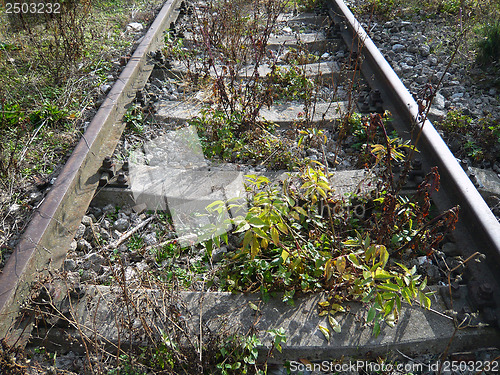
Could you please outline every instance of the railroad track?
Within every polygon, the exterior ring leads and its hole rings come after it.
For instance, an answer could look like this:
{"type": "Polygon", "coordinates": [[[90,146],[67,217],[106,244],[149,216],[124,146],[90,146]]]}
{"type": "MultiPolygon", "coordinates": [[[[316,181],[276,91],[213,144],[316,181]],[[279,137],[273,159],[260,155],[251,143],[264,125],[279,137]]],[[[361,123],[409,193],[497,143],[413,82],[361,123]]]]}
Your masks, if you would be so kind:
{"type": "MultiPolygon", "coordinates": [[[[433,194],[433,202],[441,214],[455,206],[460,205],[460,217],[453,235],[459,253],[465,260],[479,251],[487,256],[488,262],[467,267],[467,284],[457,285],[451,307],[463,315],[470,310],[480,312],[480,318],[473,323],[485,323],[498,328],[500,319],[499,267],[500,261],[500,225],[463,169],[451,153],[417,104],[351,13],[341,0],[331,0],[326,3],[326,16],[298,16],[288,24],[313,24],[321,31],[296,37],[292,30],[269,38],[270,56],[274,60],[283,48],[307,49],[325,57],[312,64],[301,64],[303,77],[313,78],[320,88],[332,83],[356,88],[343,94],[334,92],[339,99],[333,103],[317,93],[318,100],[315,104],[315,114],[308,113],[310,122],[326,129],[341,121],[341,116],[353,110],[366,113],[389,111],[393,120],[391,126],[401,135],[418,142],[420,165],[413,171],[420,177],[406,190],[413,191],[431,168],[437,165],[441,178],[442,190],[433,194]],[[348,51],[342,60],[333,59],[339,45],[347,46],[348,51]]],[[[175,21],[190,13],[190,5],[177,0],[169,0],[165,5],[125,68],[26,230],[19,244],[0,274],[0,337],[5,337],[8,345],[25,345],[32,334],[33,314],[28,314],[33,284],[40,281],[48,271],[60,269],[83,216],[98,189],[101,200],[117,201],[116,194],[136,205],[132,175],[128,176],[129,190],[119,186],[109,189],[98,186],[111,184],[110,175],[102,177],[112,165],[108,158],[103,168],[103,160],[111,155],[120,140],[125,124],[122,120],[132,102],[140,98],[135,95],[155,79],[165,80],[169,77],[185,77],[197,71],[173,60],[167,64],[157,52],[163,45],[165,29],[176,30],[181,28],[175,21]]],[[[426,339],[417,335],[402,339],[397,348],[410,351],[415,345],[425,348],[429,344],[435,351],[473,349],[481,342],[485,345],[499,344],[498,333],[493,329],[467,330],[459,340],[453,340],[454,332],[426,339]]],[[[175,98],[155,104],[156,122],[183,123],[200,114],[201,108],[213,99],[191,93],[187,87],[184,93],[192,99],[185,101],[175,98]]],[[[284,351],[284,356],[290,359],[306,357],[317,359],[331,358],[341,349],[345,355],[361,354],[348,339],[340,345],[321,343],[324,338],[316,336],[311,342],[302,342],[284,351]]],[[[258,298],[235,297],[207,293],[185,292],[184,299],[188,305],[215,309],[221,305],[230,311],[249,303],[258,304],[258,298]]],[[[262,106],[260,117],[289,129],[304,115],[302,105],[285,101],[278,105],[262,106]]],[[[135,169],[143,204],[158,206],[162,194],[151,188],[149,197],[143,191],[155,182],[145,180],[153,172],[135,169]]],[[[102,306],[77,310],[88,319],[94,319],[115,303],[113,299],[105,300],[101,287],[87,288],[87,295],[102,298],[102,306]]],[[[379,342],[368,335],[361,340],[366,352],[382,354],[392,342],[396,346],[399,339],[387,332],[379,342]]],[[[262,64],[256,70],[252,67],[229,73],[241,81],[257,75],[263,77],[274,74],[276,69],[262,64]]],[[[211,176],[206,169],[187,176],[211,180],[228,178],[228,185],[236,181],[241,172],[227,171],[211,176]]],[[[296,309],[316,325],[318,317],[309,317],[321,297],[313,296],[296,309]]],[[[48,299],[61,300],[68,292],[67,283],[55,282],[48,288],[48,299]]],[[[198,166],[202,166],[204,158],[200,147],[196,146],[187,153],[172,149],[198,166]]],[[[289,308],[272,306],[260,309],[263,316],[271,316],[280,323],[280,316],[272,315],[275,307],[283,317],[291,312],[289,308]]],[[[99,328],[100,336],[116,347],[116,332],[106,337],[113,329],[103,323],[99,328]]],[[[208,72],[214,82],[224,83],[221,77],[228,77],[221,67],[212,66],[208,72]]],[[[37,340],[49,337],[51,332],[59,333],[69,328],[40,330],[37,340]]],[[[429,322],[431,331],[444,322],[424,314],[422,319],[429,322]]],[[[180,143],[183,148],[196,137],[188,132],[180,143]]],[[[141,297],[149,301],[159,297],[153,292],[142,292],[141,297]]],[[[90,336],[80,329],[76,335],[83,339],[90,336]]],[[[450,303],[446,288],[441,301],[450,303]]],[[[194,36],[185,35],[186,46],[191,47],[189,42],[194,36]]],[[[328,97],[333,91],[325,88],[322,95],[328,97]]],[[[286,321],[291,336],[295,329],[286,321]]],[[[246,170],[255,172],[255,162],[246,170]]],[[[197,319],[201,322],[203,313],[198,311],[197,319]]],[[[247,315],[252,316],[252,308],[246,308],[247,315]]],[[[175,175],[173,186],[181,180],[175,175]]],[[[212,201],[200,199],[205,206],[212,201]]],[[[187,245],[190,240],[188,232],[185,237],[187,245]]],[[[279,69],[290,69],[285,63],[279,69]]],[[[119,176],[119,171],[113,170],[111,174],[119,176]]],[[[418,324],[419,318],[408,322],[418,324]]]]}

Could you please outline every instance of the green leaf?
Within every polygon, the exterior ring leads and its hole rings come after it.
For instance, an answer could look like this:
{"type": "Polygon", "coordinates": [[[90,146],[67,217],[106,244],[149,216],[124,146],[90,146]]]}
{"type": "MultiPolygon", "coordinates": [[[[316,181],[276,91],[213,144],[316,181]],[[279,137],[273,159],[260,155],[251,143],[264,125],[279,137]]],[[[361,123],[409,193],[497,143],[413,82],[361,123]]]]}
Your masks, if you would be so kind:
{"type": "Polygon", "coordinates": [[[330,309],[331,307],[330,313],[335,312],[344,312],[345,310],[346,309],[342,306],[338,304],[332,303],[330,309]]]}
{"type": "Polygon", "coordinates": [[[246,232],[243,241],[243,249],[246,249],[250,243],[254,236],[254,235],[251,231],[247,231],[249,232],[246,232]]]}
{"type": "Polygon", "coordinates": [[[349,260],[356,266],[359,267],[359,262],[356,256],[356,255],[351,253],[351,254],[348,255],[349,260]]]}
{"type": "Polygon", "coordinates": [[[390,314],[393,310],[394,304],[394,300],[391,300],[386,303],[384,307],[384,315],[386,316],[390,314]]]}
{"type": "Polygon", "coordinates": [[[375,279],[380,280],[384,280],[393,278],[393,275],[390,273],[382,269],[376,269],[375,272],[375,279]]]}
{"type": "Polygon", "coordinates": [[[420,305],[425,307],[426,309],[430,309],[431,305],[431,300],[421,291],[420,290],[419,295],[420,305]]]}
{"type": "Polygon", "coordinates": [[[268,239],[268,234],[261,229],[256,227],[253,228],[254,233],[258,235],[259,237],[263,238],[268,239]]]}
{"type": "Polygon", "coordinates": [[[305,216],[307,216],[307,213],[302,207],[298,206],[297,206],[293,208],[295,209],[295,210],[301,214],[305,216]]]}
{"type": "Polygon", "coordinates": [[[368,312],[366,320],[368,323],[374,320],[375,317],[377,312],[374,306],[371,306],[368,312]]]}
{"type": "Polygon", "coordinates": [[[279,244],[279,233],[277,229],[273,226],[270,231],[271,232],[271,236],[272,240],[277,247],[279,244]]]}
{"type": "Polygon", "coordinates": [[[316,189],[319,194],[325,199],[327,199],[327,195],[323,189],[319,187],[316,188],[316,189]]]}
{"type": "Polygon", "coordinates": [[[321,325],[318,325],[319,330],[322,332],[328,342],[330,341],[330,332],[328,328],[321,325]]]}
{"type": "Polygon", "coordinates": [[[249,302],[249,306],[254,310],[257,311],[259,310],[258,306],[251,302],[249,302]]]}
{"type": "Polygon", "coordinates": [[[401,293],[403,297],[406,301],[408,304],[412,305],[411,300],[411,296],[408,289],[407,288],[403,288],[401,291],[401,293]]]}
{"type": "Polygon", "coordinates": [[[424,279],[420,285],[419,288],[421,291],[425,291],[423,290],[426,288],[427,284],[427,277],[425,278],[424,279]]]}
{"type": "Polygon", "coordinates": [[[346,262],[345,257],[340,257],[335,263],[337,270],[340,274],[343,274],[345,270],[346,266],[346,262]]]}
{"type": "Polygon", "coordinates": [[[208,255],[211,259],[212,255],[213,249],[213,242],[210,238],[210,240],[206,241],[205,246],[207,250],[208,255]]]}
{"type": "Polygon", "coordinates": [[[399,296],[396,296],[395,300],[396,302],[397,311],[400,312],[401,310],[401,298],[400,300],[399,296]]]}
{"type": "Polygon", "coordinates": [[[399,286],[395,285],[397,284],[389,283],[383,283],[385,284],[380,284],[378,287],[381,289],[385,290],[394,291],[396,292],[400,290],[399,286]]]}
{"type": "Polygon", "coordinates": [[[373,330],[372,332],[375,337],[379,337],[378,336],[380,333],[380,323],[377,321],[375,321],[374,325],[373,330]]]}
{"type": "Polygon", "coordinates": [[[258,239],[254,236],[251,243],[251,257],[254,258],[259,253],[260,249],[258,239]]]}
{"type": "Polygon", "coordinates": [[[248,221],[253,227],[260,228],[264,227],[266,225],[264,221],[258,217],[256,216],[252,216],[248,221]]]}
{"type": "Polygon", "coordinates": [[[328,317],[329,323],[332,329],[337,333],[341,333],[341,326],[338,322],[333,316],[334,315],[329,315],[328,317]]]}
{"type": "Polygon", "coordinates": [[[249,228],[250,230],[250,226],[247,221],[242,221],[238,226],[235,232],[236,233],[240,233],[248,230],[249,228]]]}

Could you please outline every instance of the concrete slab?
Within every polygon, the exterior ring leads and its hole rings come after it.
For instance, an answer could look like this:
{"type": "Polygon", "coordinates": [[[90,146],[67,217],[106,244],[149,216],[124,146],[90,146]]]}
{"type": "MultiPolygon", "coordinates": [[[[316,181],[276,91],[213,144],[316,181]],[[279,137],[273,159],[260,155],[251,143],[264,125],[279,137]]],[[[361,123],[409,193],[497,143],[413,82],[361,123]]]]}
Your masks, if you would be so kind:
{"type": "MultiPolygon", "coordinates": [[[[268,41],[267,49],[276,51],[280,49],[285,45],[289,48],[301,48],[311,52],[318,52],[321,54],[332,48],[339,43],[339,40],[326,38],[322,33],[303,33],[298,32],[282,35],[271,35],[268,41]]],[[[195,39],[191,33],[185,33],[184,46],[188,48],[195,46],[195,39]]]]}
{"type": "MultiPolygon", "coordinates": [[[[298,67],[303,70],[305,75],[317,83],[326,85],[336,83],[343,77],[350,76],[348,75],[353,73],[346,71],[342,72],[337,62],[333,61],[327,61],[323,62],[299,65],[298,67]]],[[[170,62],[171,68],[167,71],[161,70],[157,75],[154,71],[154,76],[161,79],[165,79],[165,77],[176,78],[185,76],[189,71],[187,66],[183,62],[177,61],[170,62]]],[[[254,66],[245,66],[238,72],[237,79],[239,80],[247,78],[252,76],[254,72],[254,66]]],[[[272,71],[268,64],[259,66],[258,73],[260,77],[264,77],[272,71]]],[[[284,70],[290,69],[290,65],[280,64],[279,68],[284,70]]],[[[220,76],[223,71],[223,67],[216,67],[215,69],[220,76]]],[[[217,76],[213,70],[210,71],[212,77],[217,76]]],[[[191,72],[196,72],[195,67],[190,67],[191,72]]]]}
{"type": "Polygon", "coordinates": [[[318,15],[315,13],[300,13],[299,15],[293,16],[289,14],[283,14],[278,17],[278,22],[285,22],[289,25],[294,29],[298,31],[297,27],[304,25],[326,26],[332,22],[331,18],[323,15],[318,15]]]}
{"type": "MultiPolygon", "coordinates": [[[[160,122],[170,122],[182,124],[199,115],[202,107],[202,103],[188,103],[173,101],[160,101],[156,106],[156,120],[160,122]]],[[[303,119],[304,107],[302,104],[285,104],[281,105],[274,105],[269,108],[262,108],[260,112],[262,119],[273,122],[282,127],[289,127],[303,119]]],[[[316,103],[314,115],[311,121],[320,126],[326,126],[330,125],[347,113],[347,102],[336,102],[332,103],[316,103]]]]}
{"type": "MultiPolygon", "coordinates": [[[[287,339],[282,354],[276,353],[275,361],[306,359],[313,360],[323,360],[339,358],[343,356],[370,357],[382,356],[397,349],[409,355],[413,353],[441,353],[448,349],[452,351],[467,350],[496,345],[499,341],[498,332],[490,328],[472,328],[455,331],[453,320],[442,315],[445,308],[437,293],[433,306],[434,311],[425,310],[418,307],[404,306],[398,324],[393,328],[382,326],[381,334],[376,338],[372,336],[372,328],[362,324],[368,308],[358,303],[348,303],[349,313],[335,315],[342,328],[340,333],[332,332],[329,342],[318,329],[319,325],[328,326],[327,318],[318,316],[317,306],[325,297],[319,294],[297,298],[293,307],[274,297],[267,303],[261,302],[258,295],[234,295],[229,293],[187,292],[174,293],[166,290],[136,289],[128,286],[126,296],[120,287],[88,286],[86,293],[79,301],[73,299],[71,306],[73,324],[68,328],[60,328],[57,324],[47,330],[35,330],[32,342],[48,346],[55,343],[68,350],[84,350],[76,340],[82,333],[90,343],[100,342],[108,350],[116,351],[118,344],[138,346],[146,344],[145,335],[159,336],[159,331],[173,332],[173,312],[178,325],[182,325],[183,333],[195,341],[199,336],[201,327],[206,338],[208,332],[219,332],[223,330],[246,332],[254,330],[262,341],[261,353],[266,353],[272,342],[267,330],[283,328],[287,339]]],[[[58,308],[63,313],[69,309],[69,299],[58,308]]]]}
{"type": "Polygon", "coordinates": [[[321,54],[331,49],[335,45],[336,41],[327,39],[322,33],[293,33],[295,34],[275,35],[271,35],[268,42],[268,49],[277,51],[285,46],[288,48],[304,49],[310,52],[318,52],[321,54]]]}

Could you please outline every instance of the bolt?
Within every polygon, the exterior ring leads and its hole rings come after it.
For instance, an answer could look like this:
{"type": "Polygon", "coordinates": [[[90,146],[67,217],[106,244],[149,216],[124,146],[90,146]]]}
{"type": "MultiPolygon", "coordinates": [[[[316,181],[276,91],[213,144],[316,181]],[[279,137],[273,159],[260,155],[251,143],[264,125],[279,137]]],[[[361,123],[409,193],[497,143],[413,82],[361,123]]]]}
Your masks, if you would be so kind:
{"type": "Polygon", "coordinates": [[[377,90],[371,91],[370,96],[371,104],[374,105],[377,103],[382,102],[381,94],[380,90],[376,89],[377,90]]]}
{"type": "Polygon", "coordinates": [[[107,173],[102,173],[102,174],[99,180],[99,186],[102,186],[100,187],[107,185],[109,181],[109,174],[107,173]]]}
{"type": "Polygon", "coordinates": [[[367,97],[360,105],[360,110],[363,112],[369,112],[370,109],[369,100],[367,97]]]}
{"type": "Polygon", "coordinates": [[[462,159],[460,162],[460,164],[462,168],[464,171],[468,171],[469,168],[468,163],[466,159],[462,159]]]}
{"type": "Polygon", "coordinates": [[[112,165],[112,160],[110,156],[106,156],[103,161],[102,166],[105,169],[109,169],[111,168],[113,164],[112,165]]]}
{"type": "Polygon", "coordinates": [[[470,173],[469,177],[471,181],[474,185],[475,186],[477,187],[479,185],[478,180],[475,174],[476,173],[470,173]]]}
{"type": "Polygon", "coordinates": [[[412,169],[415,170],[422,170],[422,162],[421,160],[417,158],[418,159],[413,160],[412,165],[412,169]]]}
{"type": "Polygon", "coordinates": [[[484,283],[480,285],[478,289],[478,296],[481,298],[486,300],[491,298],[493,294],[493,288],[491,284],[488,283],[484,283]]]}
{"type": "Polygon", "coordinates": [[[126,185],[127,183],[127,178],[123,172],[120,172],[118,176],[116,181],[117,181],[118,184],[122,185],[126,185]]]}

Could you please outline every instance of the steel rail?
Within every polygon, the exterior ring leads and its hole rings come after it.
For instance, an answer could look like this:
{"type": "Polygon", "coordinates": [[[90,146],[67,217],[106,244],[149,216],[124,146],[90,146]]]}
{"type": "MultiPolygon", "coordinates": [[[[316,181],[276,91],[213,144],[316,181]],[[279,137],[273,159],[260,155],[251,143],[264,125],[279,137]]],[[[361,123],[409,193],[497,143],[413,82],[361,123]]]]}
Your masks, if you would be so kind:
{"type": "Polygon", "coordinates": [[[412,96],[353,14],[342,0],[328,0],[336,13],[330,15],[340,17],[344,21],[351,36],[369,67],[375,74],[377,79],[391,94],[391,99],[396,102],[392,105],[406,121],[411,126],[417,125],[421,134],[421,146],[432,155],[432,161],[436,163],[442,176],[441,180],[447,195],[453,198],[460,206],[460,216],[466,219],[466,225],[478,249],[496,261],[491,265],[495,272],[500,262],[500,224],[478,191],[434,127],[427,118],[424,122],[420,121],[419,107],[412,96]]]}
{"type": "Polygon", "coordinates": [[[4,338],[8,345],[24,345],[30,334],[31,314],[22,315],[23,305],[29,298],[32,284],[50,270],[57,269],[61,266],[70,244],[97,187],[99,178],[98,173],[103,158],[112,154],[125,127],[121,120],[128,106],[135,97],[136,91],[144,87],[154,66],[148,54],[158,49],[163,43],[164,32],[177,17],[179,13],[177,6],[182,0],[168,0],[164,5],[123,70],[57,178],[55,183],[34,215],[11,256],[0,274],[0,339],[4,338]]]}

